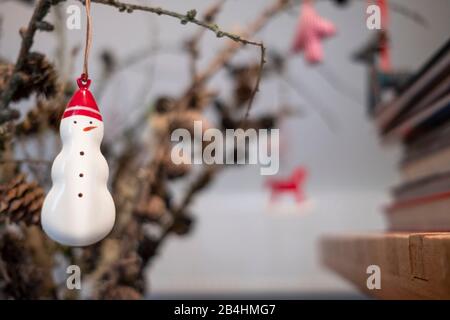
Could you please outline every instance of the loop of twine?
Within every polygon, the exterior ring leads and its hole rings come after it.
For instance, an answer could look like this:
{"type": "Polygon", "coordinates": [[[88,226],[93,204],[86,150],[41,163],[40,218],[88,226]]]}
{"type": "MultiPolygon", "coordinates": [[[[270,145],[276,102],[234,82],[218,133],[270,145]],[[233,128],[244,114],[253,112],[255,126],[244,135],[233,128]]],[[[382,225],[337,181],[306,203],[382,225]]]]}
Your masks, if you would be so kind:
{"type": "Polygon", "coordinates": [[[87,20],[86,33],[86,39],[84,55],[84,61],[82,79],[83,82],[87,82],[88,78],[88,59],[92,38],[92,34],[91,17],[90,10],[91,0],[85,0],[85,4],[87,20]]]}

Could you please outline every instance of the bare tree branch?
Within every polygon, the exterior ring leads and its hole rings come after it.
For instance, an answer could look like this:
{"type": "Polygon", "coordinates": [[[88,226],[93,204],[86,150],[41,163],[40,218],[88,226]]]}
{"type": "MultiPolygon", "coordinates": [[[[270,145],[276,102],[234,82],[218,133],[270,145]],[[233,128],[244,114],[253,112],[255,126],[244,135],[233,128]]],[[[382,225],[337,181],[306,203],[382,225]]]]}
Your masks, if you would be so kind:
{"type": "Polygon", "coordinates": [[[118,8],[122,12],[132,13],[134,11],[141,11],[150,12],[159,15],[164,15],[172,17],[178,19],[183,24],[193,23],[204,28],[209,30],[216,34],[217,38],[226,37],[236,42],[258,46],[262,43],[250,40],[249,40],[239,35],[228,32],[220,29],[217,24],[212,23],[199,20],[195,18],[197,13],[195,9],[190,10],[185,14],[178,13],[174,11],[169,10],[159,7],[146,6],[142,5],[134,4],[113,0],[92,0],[92,2],[112,6],[118,8]]]}
{"type": "MultiPolygon", "coordinates": [[[[8,109],[9,104],[13,96],[20,84],[21,78],[19,73],[25,62],[33,43],[33,39],[36,31],[40,29],[48,31],[48,27],[43,27],[44,25],[49,26],[43,20],[50,10],[51,5],[56,4],[62,0],[39,0],[35,8],[27,28],[21,31],[22,41],[21,46],[14,68],[13,73],[1,95],[0,102],[0,110],[8,109]]],[[[11,119],[4,121],[5,119],[0,120],[0,124],[18,117],[20,115],[16,112],[12,111],[14,114],[11,119]]]]}

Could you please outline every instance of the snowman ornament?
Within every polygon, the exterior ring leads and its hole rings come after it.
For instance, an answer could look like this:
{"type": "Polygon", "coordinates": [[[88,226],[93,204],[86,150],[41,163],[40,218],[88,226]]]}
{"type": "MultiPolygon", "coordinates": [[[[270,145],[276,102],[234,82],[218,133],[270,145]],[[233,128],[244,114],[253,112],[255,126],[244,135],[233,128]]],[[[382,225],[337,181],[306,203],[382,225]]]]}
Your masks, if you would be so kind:
{"type": "Polygon", "coordinates": [[[47,235],[55,241],[67,246],[86,246],[97,242],[107,236],[113,227],[115,220],[115,207],[112,197],[107,188],[109,169],[106,161],[100,150],[104,129],[101,115],[95,100],[89,90],[90,80],[86,78],[77,79],[79,89],[75,93],[66,108],[60,124],[60,132],[63,148],[53,162],[51,173],[53,185],[44,201],[41,216],[41,224],[47,235]]]}

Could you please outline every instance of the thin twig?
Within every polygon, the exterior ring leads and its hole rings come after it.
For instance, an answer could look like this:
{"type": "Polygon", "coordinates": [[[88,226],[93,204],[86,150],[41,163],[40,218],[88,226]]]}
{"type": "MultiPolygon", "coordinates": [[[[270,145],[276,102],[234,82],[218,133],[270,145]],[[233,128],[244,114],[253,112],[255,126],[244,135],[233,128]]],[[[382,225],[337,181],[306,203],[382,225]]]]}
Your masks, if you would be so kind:
{"type": "Polygon", "coordinates": [[[265,47],[262,43],[261,46],[261,51],[260,62],[259,71],[256,80],[255,86],[251,93],[247,107],[244,117],[244,122],[248,117],[256,94],[259,90],[260,82],[262,77],[262,73],[263,67],[266,61],[265,60],[265,47]]]}
{"type": "Polygon", "coordinates": [[[202,27],[211,31],[216,34],[217,38],[226,37],[236,42],[252,45],[259,46],[260,43],[255,41],[249,40],[239,35],[228,32],[220,29],[217,24],[207,22],[199,20],[195,18],[196,14],[197,13],[195,9],[189,10],[186,14],[182,14],[177,12],[165,9],[160,7],[144,6],[145,5],[132,4],[115,0],[92,0],[92,2],[112,6],[118,8],[122,12],[132,13],[134,11],[141,11],[150,12],[159,15],[164,15],[172,17],[178,19],[183,24],[192,23],[202,27]]]}
{"type": "MultiPolygon", "coordinates": [[[[194,35],[191,39],[186,42],[186,48],[189,54],[190,60],[190,65],[189,70],[190,68],[191,78],[195,81],[197,74],[197,60],[199,55],[198,52],[198,45],[204,34],[207,29],[200,28],[194,35]]],[[[215,23],[216,18],[224,4],[226,0],[218,0],[218,1],[209,6],[205,11],[203,15],[203,20],[209,23],[215,23]]]]}
{"type": "MultiPolygon", "coordinates": [[[[265,23],[265,22],[286,5],[290,1],[286,0],[280,0],[276,2],[274,6],[269,7],[249,29],[250,30],[247,34],[242,36],[240,35],[221,30],[218,25],[211,22],[197,20],[195,17],[197,13],[196,10],[191,10],[184,14],[179,13],[158,7],[147,6],[127,3],[115,0],[92,0],[92,2],[116,7],[122,12],[144,11],[154,13],[160,15],[166,15],[180,20],[182,24],[192,23],[214,32],[218,38],[226,37],[242,45],[250,45],[259,46],[261,53],[261,59],[259,72],[257,82],[252,92],[244,119],[247,118],[251,108],[254,97],[259,88],[259,84],[262,74],[262,70],[265,60],[265,48],[263,43],[246,39],[247,36],[256,33],[265,23]]],[[[207,73],[200,76],[195,79],[193,87],[196,87],[209,78],[208,73],[207,73]]],[[[226,49],[226,61],[229,55],[240,47],[233,45],[226,49]]],[[[221,62],[219,68],[224,64],[221,62]]],[[[215,73],[216,69],[212,72],[215,73]]]]}

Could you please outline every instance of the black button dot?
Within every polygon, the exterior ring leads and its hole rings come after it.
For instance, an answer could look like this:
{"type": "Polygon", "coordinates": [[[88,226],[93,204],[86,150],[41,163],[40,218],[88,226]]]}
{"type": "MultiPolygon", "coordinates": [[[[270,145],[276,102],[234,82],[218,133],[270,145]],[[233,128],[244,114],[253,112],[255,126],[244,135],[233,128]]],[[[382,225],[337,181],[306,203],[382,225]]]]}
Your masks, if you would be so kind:
{"type": "Polygon", "coordinates": [[[79,177],[83,177],[84,175],[85,174],[81,173],[80,172],[79,177]]]}
{"type": "Polygon", "coordinates": [[[79,193],[78,196],[79,197],[81,198],[83,195],[82,193],[79,193]]]}
{"type": "Polygon", "coordinates": [[[81,151],[80,154],[81,155],[83,156],[84,155],[84,151],[81,151]]]}

